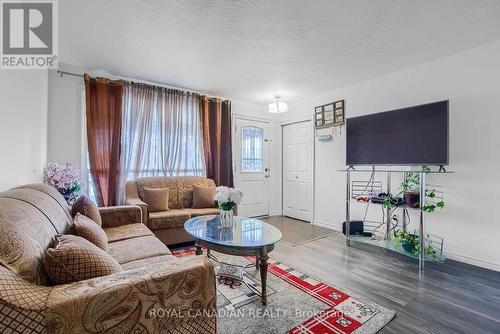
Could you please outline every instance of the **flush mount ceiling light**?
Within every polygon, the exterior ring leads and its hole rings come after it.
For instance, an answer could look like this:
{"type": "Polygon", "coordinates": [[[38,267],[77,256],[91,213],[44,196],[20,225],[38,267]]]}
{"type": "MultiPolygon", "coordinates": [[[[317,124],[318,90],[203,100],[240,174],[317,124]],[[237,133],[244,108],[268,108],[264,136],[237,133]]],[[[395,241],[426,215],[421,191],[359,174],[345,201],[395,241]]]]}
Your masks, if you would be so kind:
{"type": "Polygon", "coordinates": [[[284,113],[288,111],[288,107],[287,103],[281,102],[279,101],[280,97],[278,96],[275,97],[276,101],[274,102],[269,104],[268,109],[269,113],[284,113]]]}

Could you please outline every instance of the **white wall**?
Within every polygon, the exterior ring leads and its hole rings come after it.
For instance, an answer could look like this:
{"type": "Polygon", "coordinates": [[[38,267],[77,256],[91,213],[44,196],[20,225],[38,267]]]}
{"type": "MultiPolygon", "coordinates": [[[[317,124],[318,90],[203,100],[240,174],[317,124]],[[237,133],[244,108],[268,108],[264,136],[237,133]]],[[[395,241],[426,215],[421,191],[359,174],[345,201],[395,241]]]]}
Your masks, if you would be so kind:
{"type": "Polygon", "coordinates": [[[82,131],[84,124],[84,112],[82,109],[82,101],[84,86],[83,78],[66,75],[62,77],[54,70],[50,70],[48,77],[48,147],[47,158],[48,162],[67,163],[82,165],[82,158],[83,154],[82,150],[83,140],[82,131]]]}
{"type": "MultiPolygon", "coordinates": [[[[449,257],[500,271],[500,253],[497,240],[500,236],[500,225],[495,209],[500,180],[500,156],[498,146],[500,135],[498,128],[500,121],[500,41],[402,71],[390,74],[291,104],[289,113],[276,122],[311,116],[315,106],[342,99],[346,101],[346,116],[351,117],[446,99],[450,100],[450,169],[457,172],[452,175],[428,176],[428,183],[444,185],[446,205],[445,210],[428,216],[427,231],[445,237],[445,251],[449,257]]],[[[315,140],[316,155],[315,162],[315,221],[338,227],[345,217],[345,174],[335,170],[345,167],[345,132],[330,142],[321,143],[315,140]]],[[[380,208],[372,208],[371,216],[380,215],[380,208]]],[[[362,208],[358,207],[356,212],[361,220],[362,208]]],[[[277,142],[278,149],[281,144],[277,142]]]]}
{"type": "Polygon", "coordinates": [[[0,75],[0,151],[1,158],[0,169],[0,191],[6,190],[12,187],[34,182],[41,182],[43,170],[46,164],[47,144],[47,70],[1,70],[0,75]]]}

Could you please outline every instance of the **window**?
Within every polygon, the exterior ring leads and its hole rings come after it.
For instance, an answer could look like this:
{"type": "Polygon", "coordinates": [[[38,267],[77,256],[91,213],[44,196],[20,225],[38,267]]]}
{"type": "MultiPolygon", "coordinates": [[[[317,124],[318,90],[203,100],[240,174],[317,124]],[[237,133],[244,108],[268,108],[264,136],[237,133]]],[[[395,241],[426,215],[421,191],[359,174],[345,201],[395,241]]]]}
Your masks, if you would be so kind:
{"type": "Polygon", "coordinates": [[[241,154],[241,172],[263,172],[263,130],[259,128],[255,127],[242,127],[241,154]]]}
{"type": "MultiPolygon", "coordinates": [[[[199,98],[198,94],[184,93],[171,90],[142,86],[126,85],[123,94],[120,159],[117,202],[122,205],[125,201],[125,186],[127,181],[141,177],[162,176],[182,176],[189,175],[206,176],[203,146],[203,140],[200,123],[199,98]]],[[[87,167],[88,196],[95,198],[96,191],[87,167]]]]}

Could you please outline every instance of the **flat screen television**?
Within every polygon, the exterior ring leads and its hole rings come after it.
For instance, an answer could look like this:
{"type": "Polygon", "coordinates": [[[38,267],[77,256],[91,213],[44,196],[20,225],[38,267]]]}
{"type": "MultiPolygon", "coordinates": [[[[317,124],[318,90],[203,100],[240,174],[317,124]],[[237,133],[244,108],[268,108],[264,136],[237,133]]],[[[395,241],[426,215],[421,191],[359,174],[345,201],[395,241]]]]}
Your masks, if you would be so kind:
{"type": "Polygon", "coordinates": [[[449,100],[426,104],[346,119],[346,165],[390,165],[401,166],[424,165],[447,165],[449,159],[448,154],[449,100]]]}

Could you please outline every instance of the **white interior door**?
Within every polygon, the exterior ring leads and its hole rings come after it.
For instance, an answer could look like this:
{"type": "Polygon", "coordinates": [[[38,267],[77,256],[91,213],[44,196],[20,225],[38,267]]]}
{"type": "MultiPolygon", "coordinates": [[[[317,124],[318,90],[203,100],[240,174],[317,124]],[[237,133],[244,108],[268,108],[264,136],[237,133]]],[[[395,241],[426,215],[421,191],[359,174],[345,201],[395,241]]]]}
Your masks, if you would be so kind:
{"type": "Polygon", "coordinates": [[[269,123],[237,118],[236,122],[234,146],[235,159],[235,186],[244,192],[242,203],[238,207],[238,215],[250,217],[269,215],[269,134],[269,123]]]}
{"type": "Polygon", "coordinates": [[[312,128],[310,121],[283,126],[283,215],[306,221],[312,221],[312,128]]]}

